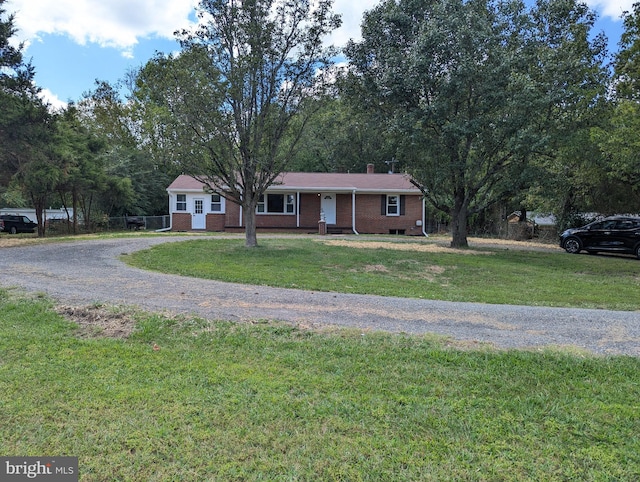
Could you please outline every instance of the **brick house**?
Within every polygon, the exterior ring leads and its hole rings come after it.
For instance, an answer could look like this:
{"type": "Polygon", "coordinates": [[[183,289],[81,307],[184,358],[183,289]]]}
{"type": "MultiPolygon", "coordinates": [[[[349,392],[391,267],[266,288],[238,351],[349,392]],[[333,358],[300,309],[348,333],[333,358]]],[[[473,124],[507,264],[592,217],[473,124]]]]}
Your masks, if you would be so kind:
{"type": "MultiPolygon", "coordinates": [[[[373,165],[369,165],[366,174],[284,172],[268,189],[257,208],[256,224],[259,231],[295,231],[312,233],[323,232],[326,222],[326,232],[330,233],[426,235],[424,202],[420,190],[412,184],[409,177],[403,174],[378,174],[373,172],[373,165]]],[[[181,175],[175,179],[167,189],[169,196],[169,211],[171,218],[171,229],[175,231],[201,230],[206,231],[244,231],[242,208],[219,195],[206,192],[203,184],[189,176],[181,175]]]]}

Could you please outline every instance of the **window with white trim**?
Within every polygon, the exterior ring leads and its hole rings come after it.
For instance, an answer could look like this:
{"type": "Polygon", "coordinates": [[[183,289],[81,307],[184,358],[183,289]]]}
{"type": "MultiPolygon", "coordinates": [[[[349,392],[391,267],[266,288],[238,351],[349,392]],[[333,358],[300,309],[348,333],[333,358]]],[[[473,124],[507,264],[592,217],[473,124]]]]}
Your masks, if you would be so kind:
{"type": "Polygon", "coordinates": [[[400,196],[396,195],[387,195],[386,204],[386,216],[400,216],[400,196]]]}
{"type": "Polygon", "coordinates": [[[295,196],[292,194],[288,194],[286,195],[285,204],[285,209],[286,213],[290,214],[294,214],[295,212],[295,196]]]}
{"type": "Polygon", "coordinates": [[[179,211],[186,211],[187,207],[186,194],[177,194],[176,197],[176,210],[179,211]]]}
{"type": "Polygon", "coordinates": [[[287,194],[269,193],[260,197],[257,207],[257,213],[262,214],[295,214],[296,198],[294,194],[287,194]]]}
{"type": "Polygon", "coordinates": [[[222,196],[219,194],[212,194],[211,197],[211,202],[210,211],[219,213],[222,212],[222,196]]]}

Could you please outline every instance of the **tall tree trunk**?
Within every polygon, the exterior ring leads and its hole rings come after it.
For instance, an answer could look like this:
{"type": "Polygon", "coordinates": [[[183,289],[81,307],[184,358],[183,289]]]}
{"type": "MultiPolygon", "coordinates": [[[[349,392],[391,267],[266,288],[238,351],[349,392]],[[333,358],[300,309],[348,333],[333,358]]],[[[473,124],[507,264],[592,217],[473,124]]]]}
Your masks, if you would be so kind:
{"type": "Polygon", "coordinates": [[[243,206],[243,216],[245,227],[245,247],[258,247],[256,228],[256,212],[257,198],[254,200],[252,197],[249,201],[247,206],[243,206]]]}
{"type": "Polygon", "coordinates": [[[468,234],[467,225],[468,211],[467,206],[464,200],[464,196],[456,193],[456,197],[454,202],[454,206],[451,213],[452,223],[451,229],[452,235],[451,248],[468,248],[468,242],[467,238],[468,234]]]}
{"type": "Polygon", "coordinates": [[[72,201],[73,223],[73,234],[77,236],[78,216],[77,214],[78,210],[78,201],[76,188],[74,187],[72,190],[72,201]]]}
{"type": "Polygon", "coordinates": [[[34,196],[32,196],[32,202],[34,206],[35,210],[37,227],[37,231],[38,237],[45,237],[46,232],[45,231],[45,224],[46,220],[44,218],[44,210],[45,200],[34,196]]]}

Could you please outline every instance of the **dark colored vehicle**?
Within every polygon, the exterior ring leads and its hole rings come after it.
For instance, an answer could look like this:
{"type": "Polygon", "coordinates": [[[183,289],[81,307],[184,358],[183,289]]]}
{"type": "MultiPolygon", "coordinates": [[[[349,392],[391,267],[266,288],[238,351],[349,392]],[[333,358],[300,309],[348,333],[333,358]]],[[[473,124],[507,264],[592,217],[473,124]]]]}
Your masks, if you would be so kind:
{"type": "Polygon", "coordinates": [[[569,253],[576,254],[583,250],[591,254],[601,252],[633,254],[640,260],[640,217],[624,216],[615,216],[600,220],[579,228],[569,229],[563,232],[560,237],[560,246],[569,253]]]}
{"type": "Polygon", "coordinates": [[[132,229],[138,230],[142,228],[145,228],[145,222],[143,217],[139,216],[127,216],[126,219],[126,225],[128,229],[132,229]]]}
{"type": "Polygon", "coordinates": [[[27,216],[11,215],[0,215],[0,230],[11,234],[24,233],[33,233],[38,224],[32,222],[27,216]]]}

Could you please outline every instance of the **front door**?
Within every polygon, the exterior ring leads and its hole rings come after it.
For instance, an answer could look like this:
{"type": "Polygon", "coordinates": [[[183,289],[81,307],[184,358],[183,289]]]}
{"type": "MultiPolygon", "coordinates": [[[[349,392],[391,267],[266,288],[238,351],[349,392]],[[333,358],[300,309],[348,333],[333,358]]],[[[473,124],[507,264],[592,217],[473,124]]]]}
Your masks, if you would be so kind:
{"type": "Polygon", "coordinates": [[[321,217],[324,217],[327,225],[336,224],[336,193],[321,193],[321,217]]]}
{"type": "Polygon", "coordinates": [[[206,225],[206,220],[204,212],[204,199],[194,199],[194,210],[192,216],[192,229],[196,230],[200,230],[205,229],[206,225]]]}

